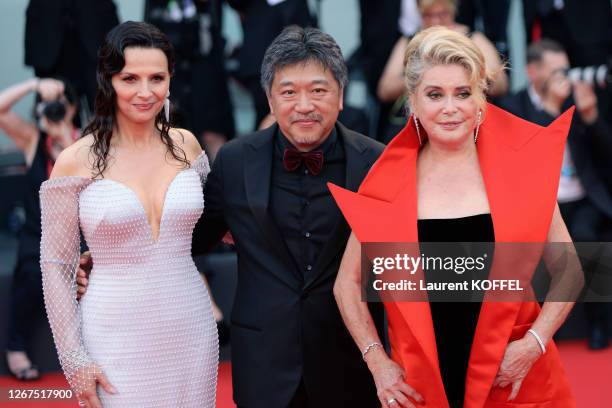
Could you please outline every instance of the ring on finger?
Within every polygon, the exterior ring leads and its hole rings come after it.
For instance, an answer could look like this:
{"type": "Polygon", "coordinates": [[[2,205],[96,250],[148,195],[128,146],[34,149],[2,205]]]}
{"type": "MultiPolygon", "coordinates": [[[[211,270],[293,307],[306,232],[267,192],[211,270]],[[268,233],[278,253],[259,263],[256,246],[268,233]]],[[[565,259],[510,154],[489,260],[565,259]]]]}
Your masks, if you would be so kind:
{"type": "Polygon", "coordinates": [[[387,404],[390,405],[397,403],[397,400],[395,398],[391,398],[387,400],[387,404]]]}

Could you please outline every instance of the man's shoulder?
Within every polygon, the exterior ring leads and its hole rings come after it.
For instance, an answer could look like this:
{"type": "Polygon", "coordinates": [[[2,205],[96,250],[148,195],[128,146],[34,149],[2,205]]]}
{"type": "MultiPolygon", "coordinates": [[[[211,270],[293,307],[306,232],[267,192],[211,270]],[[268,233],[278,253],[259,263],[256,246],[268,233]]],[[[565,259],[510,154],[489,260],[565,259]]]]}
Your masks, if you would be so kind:
{"type": "Polygon", "coordinates": [[[513,113],[516,115],[526,108],[530,101],[526,88],[521,90],[507,95],[500,99],[499,104],[500,107],[513,113]]]}
{"type": "Polygon", "coordinates": [[[384,151],[385,145],[379,142],[372,138],[352,130],[346,127],[339,122],[338,123],[338,128],[342,133],[345,140],[359,148],[363,149],[372,154],[378,156],[384,151]]]}
{"type": "Polygon", "coordinates": [[[223,156],[230,155],[240,154],[245,146],[249,145],[255,148],[259,148],[267,143],[271,143],[273,140],[271,136],[275,130],[271,128],[268,128],[256,131],[233,139],[223,145],[218,154],[223,156]]]}

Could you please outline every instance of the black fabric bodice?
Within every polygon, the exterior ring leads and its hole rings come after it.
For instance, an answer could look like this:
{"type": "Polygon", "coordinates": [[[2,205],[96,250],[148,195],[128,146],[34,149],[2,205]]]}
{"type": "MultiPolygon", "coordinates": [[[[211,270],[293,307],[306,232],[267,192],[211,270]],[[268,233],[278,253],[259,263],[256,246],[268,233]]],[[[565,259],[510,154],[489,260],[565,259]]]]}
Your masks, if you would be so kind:
{"type": "MultiPolygon", "coordinates": [[[[446,301],[431,301],[432,297],[430,294],[430,306],[437,347],[440,370],[447,397],[451,408],[462,407],[465,391],[465,383],[470,353],[481,306],[480,302],[469,302],[454,298],[446,293],[444,298],[438,296],[437,300],[448,300],[446,301]]],[[[480,214],[472,216],[450,219],[428,219],[418,220],[418,235],[422,253],[427,256],[454,256],[463,255],[480,256],[484,247],[491,251],[492,245],[475,245],[475,253],[468,253],[470,249],[453,243],[493,243],[495,239],[491,214],[480,214]],[[427,242],[448,244],[427,246],[427,242]]],[[[485,269],[477,275],[467,273],[455,276],[462,280],[476,278],[487,278],[493,253],[489,253],[485,269]]],[[[436,280],[435,274],[440,271],[429,271],[425,270],[425,280],[429,282],[436,280]]],[[[460,293],[458,296],[474,296],[460,293]]],[[[442,280],[449,281],[447,277],[442,280]]],[[[456,275],[455,272],[448,273],[456,275]]]]}

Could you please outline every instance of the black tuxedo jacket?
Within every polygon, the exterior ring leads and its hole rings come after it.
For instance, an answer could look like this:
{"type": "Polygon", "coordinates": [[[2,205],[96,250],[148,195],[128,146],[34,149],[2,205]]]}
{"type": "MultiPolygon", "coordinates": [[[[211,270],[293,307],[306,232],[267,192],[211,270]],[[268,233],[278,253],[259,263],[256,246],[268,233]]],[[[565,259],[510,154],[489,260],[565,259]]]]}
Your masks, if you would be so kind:
{"type": "Polygon", "coordinates": [[[500,106],[511,113],[523,119],[542,126],[546,126],[554,120],[554,117],[545,111],[537,108],[532,102],[529,96],[527,89],[524,89],[514,94],[508,95],[500,100],[500,106]]]}
{"type": "MultiPolygon", "coordinates": [[[[108,31],[118,24],[116,7],[112,0],[30,0],[26,12],[25,47],[25,64],[33,67],[37,70],[47,71],[53,68],[58,60],[63,43],[66,30],[66,24],[74,24],[79,37],[91,61],[96,61],[98,48],[103,41],[108,31]]],[[[81,61],[74,61],[76,65],[81,61]]]]}
{"type": "MultiPolygon", "coordinates": [[[[238,281],[231,318],[231,339],[234,400],[240,407],[283,408],[288,405],[302,378],[312,407],[379,407],[372,377],[342,320],[332,292],[333,286],[350,230],[341,213],[336,207],[335,231],[319,255],[310,279],[306,280],[290,254],[279,230],[271,216],[269,206],[274,140],[279,127],[275,126],[229,142],[219,151],[206,184],[204,213],[194,231],[194,254],[201,253],[220,239],[229,228],[234,238],[238,257],[238,281]]],[[[384,146],[337,123],[338,136],[344,147],[346,159],[346,188],[356,191],[369,169],[383,150],[384,146]]],[[[372,314],[380,330],[382,321],[382,303],[371,305],[372,314]]]]}
{"type": "MultiPolygon", "coordinates": [[[[586,125],[580,118],[579,114],[575,112],[568,138],[568,144],[577,174],[584,188],[589,199],[596,208],[612,220],[612,166],[609,159],[612,148],[612,131],[601,115],[593,125],[586,125]]],[[[550,124],[555,118],[546,112],[538,109],[534,106],[526,89],[505,98],[499,103],[502,107],[515,115],[524,119],[543,126],[550,124]]]]}

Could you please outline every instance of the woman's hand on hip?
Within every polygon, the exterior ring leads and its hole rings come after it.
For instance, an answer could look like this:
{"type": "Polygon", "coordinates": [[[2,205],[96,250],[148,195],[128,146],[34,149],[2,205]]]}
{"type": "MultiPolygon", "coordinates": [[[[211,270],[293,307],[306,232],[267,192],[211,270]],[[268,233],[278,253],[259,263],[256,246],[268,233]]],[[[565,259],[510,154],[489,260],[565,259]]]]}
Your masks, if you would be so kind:
{"type": "Polygon", "coordinates": [[[543,354],[537,342],[530,335],[519,340],[513,341],[507,345],[504,356],[497,374],[494,381],[493,386],[504,387],[512,384],[512,390],[508,398],[508,401],[514,400],[518,393],[524,379],[535,362],[543,354]]]}
{"type": "Polygon", "coordinates": [[[77,300],[80,301],[82,297],[86,294],[88,285],[88,281],[93,265],[90,251],[86,251],[81,254],[76,274],[77,292],[77,300]]]}

